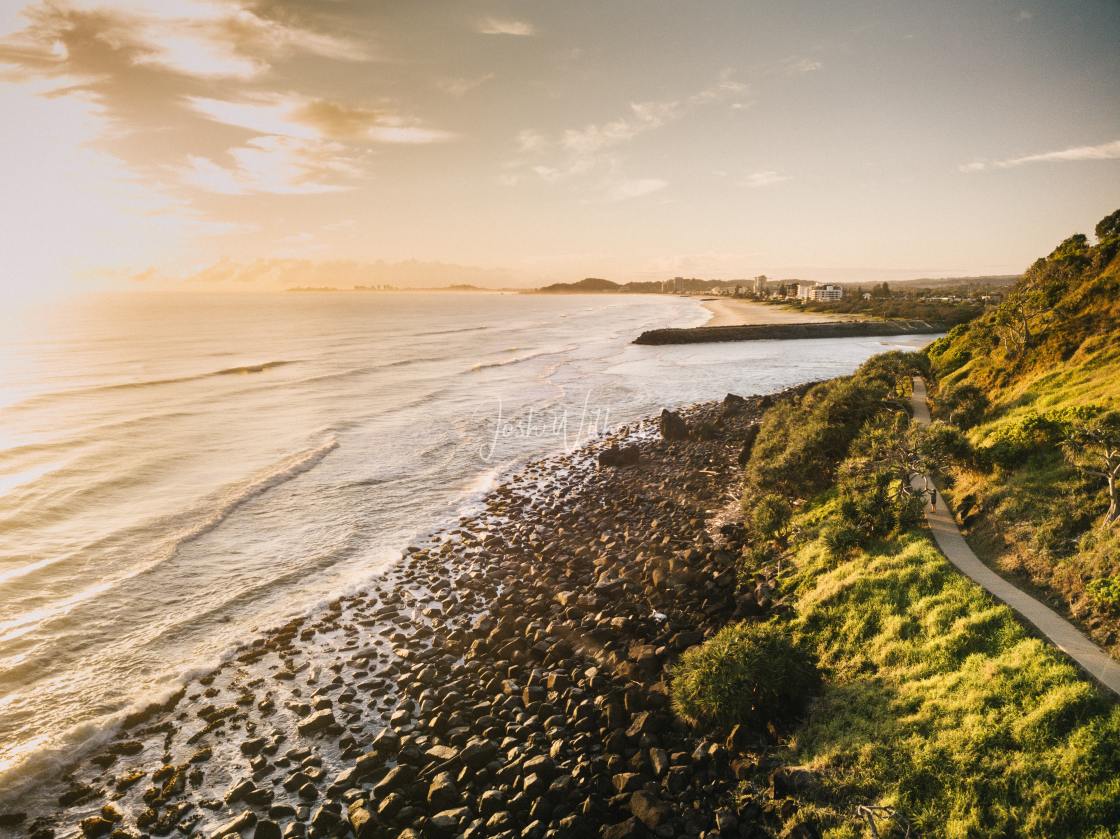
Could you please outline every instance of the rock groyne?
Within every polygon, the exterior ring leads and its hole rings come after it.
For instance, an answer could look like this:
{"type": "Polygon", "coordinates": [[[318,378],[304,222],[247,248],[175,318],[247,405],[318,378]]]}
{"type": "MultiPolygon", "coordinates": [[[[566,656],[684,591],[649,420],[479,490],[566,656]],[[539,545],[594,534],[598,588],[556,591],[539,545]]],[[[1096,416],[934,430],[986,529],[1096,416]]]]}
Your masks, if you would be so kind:
{"type": "Polygon", "coordinates": [[[656,345],[758,340],[889,336],[911,334],[937,334],[945,331],[945,325],[916,320],[887,320],[883,321],[853,321],[770,324],[657,329],[644,332],[635,340],[635,344],[656,345]]]}

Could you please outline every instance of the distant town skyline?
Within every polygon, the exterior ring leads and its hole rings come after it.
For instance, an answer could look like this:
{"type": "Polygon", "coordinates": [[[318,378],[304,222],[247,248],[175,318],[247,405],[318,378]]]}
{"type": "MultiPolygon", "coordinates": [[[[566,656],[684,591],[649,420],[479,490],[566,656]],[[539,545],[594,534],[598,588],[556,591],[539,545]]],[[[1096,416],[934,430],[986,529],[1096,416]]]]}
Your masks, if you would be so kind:
{"type": "Polygon", "coordinates": [[[401,4],[291,0],[34,0],[0,7],[0,99],[6,122],[3,144],[5,273],[0,292],[11,296],[91,288],[258,288],[398,282],[527,287],[597,275],[622,283],[684,275],[729,278],[761,275],[848,283],[1021,272],[1038,255],[1038,242],[1056,242],[1120,206],[1120,5],[1109,2],[823,2],[678,4],[447,0],[401,4]]]}

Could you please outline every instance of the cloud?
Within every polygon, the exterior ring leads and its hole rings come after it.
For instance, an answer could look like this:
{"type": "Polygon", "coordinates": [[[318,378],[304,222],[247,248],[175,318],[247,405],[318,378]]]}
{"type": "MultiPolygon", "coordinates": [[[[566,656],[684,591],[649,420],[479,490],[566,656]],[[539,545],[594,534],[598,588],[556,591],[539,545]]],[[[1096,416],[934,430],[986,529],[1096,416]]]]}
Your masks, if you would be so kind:
{"type": "Polygon", "coordinates": [[[540,132],[530,129],[524,129],[518,133],[516,140],[519,150],[523,152],[534,152],[542,150],[548,144],[548,140],[540,132]]]}
{"type": "Polygon", "coordinates": [[[353,187],[337,181],[339,177],[352,179],[359,173],[356,166],[349,162],[342,147],[332,143],[310,143],[294,138],[278,136],[263,136],[250,139],[245,145],[227,150],[232,165],[223,165],[205,156],[192,155],[178,173],[183,183],[203,191],[227,195],[271,194],[278,195],[305,195],[345,191],[353,187]]]}
{"type": "Polygon", "coordinates": [[[273,94],[235,101],[187,96],[187,102],[193,110],[213,121],[265,134],[308,140],[325,139],[348,142],[374,142],[404,144],[422,144],[445,141],[455,137],[451,132],[423,126],[414,120],[383,111],[321,99],[313,99],[291,94],[273,94]]]}
{"type": "Polygon", "coordinates": [[[97,57],[91,46],[126,56],[131,66],[156,67],[190,78],[251,80],[266,73],[275,61],[298,53],[345,61],[365,61],[372,56],[361,41],[266,16],[257,6],[238,0],[211,3],[204,0],[122,0],[112,5],[94,0],[73,0],[64,4],[44,2],[29,5],[25,11],[29,26],[5,39],[7,47],[20,43],[37,48],[42,59],[44,46],[54,50],[65,49],[64,59],[76,53],[78,60],[97,57]]]}
{"type": "Polygon", "coordinates": [[[1032,20],[1034,17],[1034,12],[1026,9],[1020,9],[1016,16],[1016,20],[1022,22],[1026,22],[1032,20]]]}
{"type": "Polygon", "coordinates": [[[479,21],[475,30],[481,34],[494,35],[505,35],[526,37],[536,35],[536,30],[533,24],[524,21],[494,18],[490,17],[479,21]]]}
{"type": "Polygon", "coordinates": [[[460,97],[476,89],[495,78],[495,73],[489,73],[478,77],[470,78],[448,78],[440,80],[436,84],[438,89],[453,96],[460,97]]]}
{"type": "MultiPolygon", "coordinates": [[[[554,183],[603,168],[604,162],[614,166],[618,165],[617,150],[639,137],[682,119],[693,110],[718,104],[741,96],[749,88],[733,78],[730,71],[723,71],[714,83],[688,96],[677,99],[655,100],[630,103],[624,114],[614,119],[564,130],[553,139],[531,128],[518,133],[516,141],[522,157],[510,162],[509,168],[531,172],[546,182],[554,183]],[[561,159],[546,163],[534,158],[545,152],[561,152],[561,159]]],[[[502,181],[511,185],[519,182],[520,178],[507,174],[502,181]]]]}
{"type": "Polygon", "coordinates": [[[616,184],[607,190],[606,197],[608,201],[618,201],[627,200],[651,194],[665,189],[668,185],[667,181],[656,178],[643,178],[624,181],[616,184]]]}
{"type": "Polygon", "coordinates": [[[200,97],[187,97],[186,101],[193,110],[212,121],[261,133],[304,139],[316,139],[322,132],[312,123],[299,121],[296,117],[302,105],[287,97],[272,96],[260,101],[234,101],[200,97]]]}
{"type": "Polygon", "coordinates": [[[744,185],[751,188],[761,188],[773,185],[790,180],[790,176],[785,175],[773,170],[761,170],[749,174],[743,181],[744,185]]]}
{"type": "Polygon", "coordinates": [[[957,168],[963,172],[977,172],[992,168],[1005,169],[1036,163],[1105,160],[1120,159],[1120,139],[1093,146],[1080,146],[1054,151],[1004,159],[990,162],[977,161],[962,165],[957,168]]]}
{"type": "Polygon", "coordinates": [[[806,57],[787,59],[784,63],[785,72],[790,75],[804,75],[821,69],[824,65],[820,61],[806,57]]]}
{"type": "MultiPolygon", "coordinates": [[[[84,98],[103,115],[104,132],[94,141],[130,167],[138,181],[155,182],[172,172],[191,197],[196,190],[225,194],[301,194],[347,190],[364,172],[355,145],[379,143],[425,143],[448,139],[451,135],[399,114],[287,92],[267,91],[268,75],[276,62],[298,55],[352,62],[371,58],[364,43],[315,25],[293,9],[273,18],[272,4],[242,0],[118,0],[109,7],[100,0],[71,0],[67,3],[39,2],[27,7],[24,28],[0,40],[0,64],[10,68],[9,78],[50,79],[57,85],[46,93],[55,98],[84,98]],[[232,145],[224,133],[206,129],[206,122],[239,128],[251,134],[232,145]]],[[[193,218],[194,229],[202,229],[202,221],[193,218]]]]}
{"type": "Polygon", "coordinates": [[[631,141],[640,134],[656,129],[679,117],[682,109],[680,103],[675,101],[631,103],[629,115],[601,124],[590,124],[578,129],[569,129],[564,132],[561,143],[564,147],[578,154],[590,154],[611,146],[631,141]]]}
{"type": "Polygon", "coordinates": [[[207,156],[191,155],[178,172],[183,182],[193,188],[226,195],[269,194],[310,194],[342,191],[353,188],[353,182],[365,174],[358,150],[363,143],[424,144],[450,140],[453,135],[383,111],[291,94],[272,94],[238,101],[188,96],[187,103],[197,113],[212,121],[259,134],[243,144],[225,151],[232,164],[224,165],[207,156]]]}

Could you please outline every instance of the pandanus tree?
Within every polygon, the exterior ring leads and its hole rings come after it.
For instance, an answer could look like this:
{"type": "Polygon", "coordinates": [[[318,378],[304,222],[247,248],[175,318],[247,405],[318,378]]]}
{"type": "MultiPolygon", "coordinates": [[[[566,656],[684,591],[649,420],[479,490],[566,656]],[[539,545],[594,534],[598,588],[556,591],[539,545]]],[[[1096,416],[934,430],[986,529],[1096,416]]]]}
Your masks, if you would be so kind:
{"type": "Polygon", "coordinates": [[[1085,406],[1073,411],[1066,412],[1059,419],[1063,440],[1063,450],[1068,461],[1086,474],[1105,479],[1109,504],[1104,520],[1104,526],[1111,526],[1120,520],[1120,411],[1106,409],[1100,406],[1085,406]]]}

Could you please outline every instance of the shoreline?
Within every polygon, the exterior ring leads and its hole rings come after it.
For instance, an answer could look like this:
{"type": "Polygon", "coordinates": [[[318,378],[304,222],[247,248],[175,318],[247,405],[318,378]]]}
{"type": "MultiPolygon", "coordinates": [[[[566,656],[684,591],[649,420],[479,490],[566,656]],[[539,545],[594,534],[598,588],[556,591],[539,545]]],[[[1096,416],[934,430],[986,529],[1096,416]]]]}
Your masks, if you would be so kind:
{"type": "MultiPolygon", "coordinates": [[[[640,766],[635,778],[658,788],[649,794],[677,813],[694,812],[683,801],[701,777],[725,791],[724,797],[703,795],[698,816],[710,828],[727,817],[735,775],[728,771],[711,778],[689,756],[702,743],[668,713],[664,669],[682,651],[737,615],[758,612],[759,605],[734,598],[733,547],[704,529],[709,516],[735,502],[738,449],[768,397],[753,397],[726,414],[719,403],[704,403],[681,412],[695,427],[703,422],[712,438],[665,443],[641,423],[568,454],[529,463],[485,495],[478,511],[433,534],[360,592],[336,598],[319,614],[297,618],[238,650],[217,668],[187,683],[169,704],[136,716],[104,745],[90,753],[16,824],[17,801],[0,805],[0,826],[42,839],[85,822],[86,832],[125,824],[154,833],[181,825],[206,835],[237,821],[311,825],[312,833],[354,819],[353,805],[404,766],[421,776],[437,763],[455,764],[465,778],[457,827],[483,815],[482,793],[508,787],[510,774],[465,762],[463,754],[478,740],[490,742],[539,704],[559,713],[578,696],[595,695],[608,712],[556,719],[552,732],[538,723],[516,736],[528,753],[510,765],[552,761],[542,776],[553,785],[567,777],[588,797],[590,813],[555,816],[606,825],[633,821],[632,790],[610,792],[619,768],[597,748],[605,739],[622,759],[647,737],[664,744],[673,758],[660,774],[640,766]],[[456,707],[460,725],[425,706],[424,694],[444,685],[472,695],[474,703],[456,707]],[[597,452],[620,441],[641,451],[640,465],[615,469],[595,466],[597,452]],[[634,532],[666,532],[650,557],[634,532]],[[538,740],[560,734],[570,738],[558,755],[538,740]],[[493,711],[472,724],[470,710],[485,700],[493,711]],[[511,693],[497,675],[519,672],[518,689],[511,693]],[[475,678],[480,668],[492,674],[481,693],[475,678]],[[386,729],[396,731],[396,749],[384,745],[386,729]],[[507,709],[515,719],[497,724],[507,709]]],[[[414,823],[438,833],[433,807],[402,783],[400,812],[366,814],[394,834],[414,823]]],[[[527,826],[535,820],[511,802],[505,812],[512,823],[527,826]]]]}

